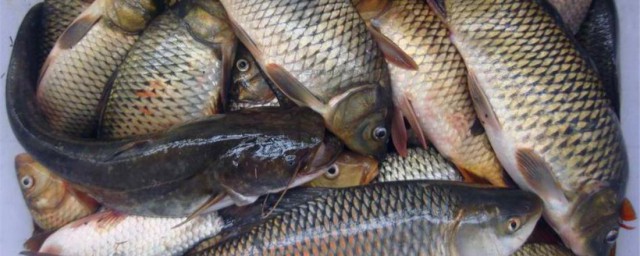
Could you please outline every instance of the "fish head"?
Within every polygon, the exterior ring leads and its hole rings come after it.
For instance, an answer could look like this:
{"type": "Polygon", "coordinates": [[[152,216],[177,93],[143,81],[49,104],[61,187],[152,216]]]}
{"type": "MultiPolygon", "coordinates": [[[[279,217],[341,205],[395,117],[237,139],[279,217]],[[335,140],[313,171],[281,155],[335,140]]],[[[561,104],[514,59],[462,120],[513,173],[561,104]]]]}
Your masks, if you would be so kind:
{"type": "Polygon", "coordinates": [[[543,207],[542,199],[532,193],[519,190],[496,189],[471,191],[465,196],[463,209],[459,213],[460,222],[455,241],[455,246],[461,255],[510,255],[523,245],[533,230],[542,213],[543,207]]]}
{"type": "Polygon", "coordinates": [[[193,0],[189,1],[184,1],[179,4],[176,9],[179,16],[184,16],[183,20],[188,24],[189,31],[193,37],[204,43],[215,45],[221,45],[221,47],[229,47],[236,42],[236,37],[229,24],[224,8],[219,1],[193,0]]]}
{"type": "Polygon", "coordinates": [[[163,11],[167,7],[172,6],[177,0],[110,0],[105,6],[105,14],[108,21],[112,24],[125,31],[133,33],[141,32],[156,15],[163,11]]]}
{"type": "Polygon", "coordinates": [[[343,141],[348,148],[358,153],[380,158],[387,152],[387,143],[390,137],[389,118],[390,106],[391,102],[389,97],[390,93],[385,92],[385,88],[375,84],[370,84],[357,87],[335,97],[330,100],[329,105],[331,110],[327,119],[327,125],[330,130],[343,141]]]}
{"type": "Polygon", "coordinates": [[[244,47],[239,47],[232,73],[233,79],[233,85],[229,92],[231,101],[250,104],[259,106],[269,102],[276,98],[266,79],[262,74],[255,59],[251,55],[244,47]]]}
{"type": "Polygon", "coordinates": [[[576,206],[572,214],[567,215],[567,219],[561,222],[563,225],[557,229],[563,241],[572,251],[578,255],[608,255],[615,244],[617,239],[621,221],[619,209],[621,208],[622,200],[614,190],[609,188],[606,188],[589,195],[576,206]]]}
{"type": "Polygon", "coordinates": [[[37,162],[29,155],[25,153],[16,156],[15,161],[15,166],[19,183],[25,200],[30,210],[38,212],[50,209],[55,209],[62,201],[66,195],[65,184],[58,178],[53,176],[48,169],[37,162]]]}
{"type": "Polygon", "coordinates": [[[339,188],[350,187],[368,184],[375,179],[378,174],[378,161],[370,157],[361,155],[350,151],[345,151],[340,154],[336,160],[326,171],[323,175],[311,181],[308,185],[312,187],[318,187],[339,188]]]}

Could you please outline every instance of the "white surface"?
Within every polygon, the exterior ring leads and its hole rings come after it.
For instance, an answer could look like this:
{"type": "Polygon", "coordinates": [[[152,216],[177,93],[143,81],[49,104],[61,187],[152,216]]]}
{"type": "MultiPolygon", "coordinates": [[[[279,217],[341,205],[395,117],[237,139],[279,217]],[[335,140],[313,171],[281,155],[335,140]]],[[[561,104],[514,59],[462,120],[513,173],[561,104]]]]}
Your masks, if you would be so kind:
{"type": "MultiPolygon", "coordinates": [[[[7,65],[10,57],[12,40],[16,33],[22,19],[30,7],[40,1],[30,0],[3,0],[0,4],[0,88],[2,94],[0,98],[0,168],[4,169],[0,171],[0,255],[15,255],[22,250],[22,243],[30,236],[32,224],[17,183],[14,167],[14,156],[23,151],[13,135],[7,119],[5,107],[5,86],[7,65]]],[[[627,188],[627,195],[639,212],[640,210],[639,188],[640,142],[640,92],[639,88],[640,78],[640,35],[640,20],[638,14],[640,10],[640,0],[616,0],[620,21],[620,54],[622,94],[622,124],[629,157],[630,173],[630,178],[627,188]]],[[[630,231],[622,231],[618,243],[618,255],[638,256],[640,251],[640,228],[630,231]]],[[[640,226],[637,221],[630,224],[634,226],[640,226]]]]}

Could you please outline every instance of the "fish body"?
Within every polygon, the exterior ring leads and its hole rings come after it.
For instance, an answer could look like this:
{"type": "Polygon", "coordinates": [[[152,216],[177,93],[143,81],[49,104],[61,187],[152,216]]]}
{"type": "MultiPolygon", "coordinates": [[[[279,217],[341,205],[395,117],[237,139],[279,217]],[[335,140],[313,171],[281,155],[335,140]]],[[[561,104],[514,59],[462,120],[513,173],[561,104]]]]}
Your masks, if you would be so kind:
{"type": "Polygon", "coordinates": [[[375,182],[381,182],[415,180],[439,180],[462,181],[462,177],[454,165],[437,152],[433,147],[427,149],[417,148],[410,148],[406,157],[403,157],[397,154],[388,154],[380,164],[379,174],[375,182]]]}
{"type": "MultiPolygon", "coordinates": [[[[467,75],[463,59],[449,39],[446,27],[424,1],[417,0],[385,1],[373,0],[375,1],[360,1],[358,7],[361,14],[376,29],[394,43],[416,62],[419,70],[410,70],[391,64],[389,66],[394,104],[407,119],[415,132],[419,133],[435,146],[441,154],[445,156],[461,169],[499,186],[506,186],[503,176],[503,170],[477,118],[467,86],[467,75]],[[375,8],[367,7],[378,1],[375,8]]],[[[406,141],[398,141],[404,136],[393,136],[394,143],[402,155],[406,155],[406,141]]],[[[399,130],[406,131],[401,117],[394,125],[400,126],[399,130]]]]}
{"type": "Polygon", "coordinates": [[[180,255],[204,238],[217,234],[223,228],[223,220],[215,213],[211,213],[197,217],[185,223],[185,218],[160,218],[124,215],[110,210],[106,210],[78,220],[67,225],[50,235],[43,243],[38,253],[61,255],[180,255]]]}
{"type": "Polygon", "coordinates": [[[615,3],[613,0],[594,0],[585,19],[576,35],[576,39],[592,59],[597,67],[602,83],[615,111],[619,117],[620,111],[620,91],[618,61],[618,21],[615,3]]]}
{"type": "Polygon", "coordinates": [[[470,74],[470,89],[475,107],[500,161],[519,187],[537,193],[545,203],[544,217],[571,250],[578,255],[607,255],[617,237],[628,172],[628,163],[619,121],[612,108],[596,72],[586,56],[580,51],[551,8],[543,1],[507,0],[496,1],[474,0],[429,1],[447,23],[454,43],[464,59],[470,74]]]}
{"type": "Polygon", "coordinates": [[[308,183],[308,186],[313,187],[338,188],[350,187],[369,184],[371,182],[375,180],[379,173],[378,168],[378,161],[372,158],[348,151],[343,151],[338,157],[331,167],[330,166],[324,174],[308,183]]]}
{"type": "Polygon", "coordinates": [[[84,217],[97,211],[99,205],[95,200],[80,192],[74,189],[65,181],[51,173],[49,170],[37,162],[28,154],[23,153],[16,156],[15,160],[15,164],[18,180],[27,206],[35,222],[42,230],[47,231],[54,230],[74,220],[84,217]]]}
{"type": "Polygon", "coordinates": [[[593,0],[549,0],[549,2],[557,11],[561,17],[564,23],[574,34],[578,32],[578,30],[585,19],[589,10],[593,0]]]}
{"type": "Polygon", "coordinates": [[[177,124],[222,112],[222,94],[225,89],[232,63],[236,43],[236,39],[228,24],[224,8],[216,1],[183,1],[174,9],[165,12],[153,20],[135,43],[118,69],[110,92],[106,95],[104,112],[101,117],[100,137],[111,138],[128,137],[150,133],[165,129],[177,124]]]}
{"type": "Polygon", "coordinates": [[[43,59],[47,56],[55,44],[57,40],[64,31],[74,20],[78,16],[93,2],[90,0],[87,1],[83,0],[48,0],[43,2],[43,15],[44,19],[42,20],[44,29],[44,38],[42,44],[42,49],[43,59]]]}
{"type": "Polygon", "coordinates": [[[221,239],[221,243],[205,251],[199,255],[257,255],[307,254],[320,255],[335,254],[392,255],[508,255],[517,249],[531,232],[542,211],[541,201],[533,194],[528,192],[465,185],[460,183],[442,182],[410,181],[404,182],[381,183],[352,188],[334,189],[309,188],[292,191],[284,196],[278,205],[283,210],[276,210],[273,216],[243,232],[237,232],[235,236],[221,239]]]}
{"type": "Polygon", "coordinates": [[[54,131],[75,136],[90,137],[95,133],[102,94],[112,75],[148,23],[163,5],[149,0],[138,1],[132,0],[97,0],[84,11],[65,31],[60,37],[46,60],[41,72],[38,88],[38,103],[54,131]]]}
{"type": "Polygon", "coordinates": [[[237,51],[236,58],[232,73],[232,80],[233,82],[229,91],[229,110],[234,111],[246,108],[250,108],[268,106],[280,106],[279,101],[272,89],[274,85],[270,81],[261,71],[259,66],[249,51],[243,46],[239,46],[237,51]]]}
{"type": "Polygon", "coordinates": [[[330,0],[315,1],[305,0],[262,0],[246,1],[222,0],[240,39],[255,58],[267,75],[281,91],[297,104],[310,107],[323,116],[328,129],[342,140],[348,148],[360,154],[380,156],[385,152],[389,135],[388,128],[388,115],[390,103],[390,92],[388,72],[382,54],[367,29],[366,25],[352,5],[348,1],[330,0]]]}
{"type": "Polygon", "coordinates": [[[233,113],[196,121],[158,133],[118,140],[100,140],[76,138],[57,134],[50,128],[35,102],[35,82],[38,64],[33,57],[37,52],[37,46],[27,43],[36,31],[34,26],[28,21],[23,23],[17,37],[9,67],[7,85],[7,107],[9,119],[16,137],[31,155],[55,174],[77,186],[106,206],[124,213],[151,216],[168,216],[183,217],[210,204],[213,209],[225,206],[221,202],[243,204],[249,203],[261,194],[279,191],[288,187],[300,185],[322,174],[342,150],[342,146],[336,138],[326,133],[322,117],[308,109],[265,109],[233,113]]]}
{"type": "Polygon", "coordinates": [[[528,243],[524,245],[514,253],[513,252],[512,256],[570,256],[575,255],[571,251],[564,247],[560,245],[553,244],[533,243],[528,243]]]}

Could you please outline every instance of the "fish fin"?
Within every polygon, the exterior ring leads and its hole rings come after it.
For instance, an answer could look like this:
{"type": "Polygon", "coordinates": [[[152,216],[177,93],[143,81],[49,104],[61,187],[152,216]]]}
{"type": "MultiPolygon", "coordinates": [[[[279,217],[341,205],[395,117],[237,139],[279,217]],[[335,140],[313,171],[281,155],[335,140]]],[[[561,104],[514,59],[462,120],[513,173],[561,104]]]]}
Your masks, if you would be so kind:
{"type": "Polygon", "coordinates": [[[470,133],[472,136],[476,136],[481,135],[485,133],[484,127],[483,127],[481,122],[476,116],[476,118],[474,121],[474,122],[470,128],[470,133]]]}
{"type": "Polygon", "coordinates": [[[405,96],[401,96],[398,102],[396,107],[401,111],[402,111],[403,115],[407,120],[413,131],[416,135],[421,146],[426,149],[427,147],[427,139],[425,136],[414,108],[410,100],[405,96]]]}
{"type": "Polygon", "coordinates": [[[221,47],[222,55],[222,65],[223,69],[222,80],[222,86],[219,97],[219,102],[213,104],[219,105],[213,107],[222,107],[218,108],[218,112],[212,114],[216,114],[221,112],[220,110],[227,109],[227,102],[226,98],[227,93],[232,85],[232,79],[233,79],[231,74],[233,69],[235,59],[235,55],[237,48],[237,44],[235,43],[230,47],[221,47]]]}
{"type": "Polygon", "coordinates": [[[27,250],[31,252],[38,252],[40,249],[42,245],[46,240],[54,231],[44,231],[42,232],[37,233],[39,234],[35,234],[24,242],[23,247],[27,250]]]}
{"type": "Polygon", "coordinates": [[[551,168],[546,161],[530,149],[518,149],[516,152],[516,162],[521,174],[522,174],[526,183],[543,198],[547,199],[551,199],[550,202],[557,202],[561,204],[567,204],[568,200],[556,181],[551,172],[551,168]]]}
{"type": "Polygon", "coordinates": [[[257,62],[262,63],[262,57],[264,56],[262,52],[255,42],[251,38],[241,26],[229,15],[228,16],[229,23],[236,36],[251,54],[257,62]]]}
{"type": "Polygon", "coordinates": [[[389,63],[404,69],[409,70],[417,70],[418,66],[411,56],[410,56],[403,50],[397,45],[387,37],[381,33],[375,28],[370,25],[367,25],[368,30],[377,44],[379,49],[381,50],[385,58],[389,63]]]}
{"type": "Polygon", "coordinates": [[[222,200],[226,195],[225,193],[220,193],[215,196],[210,198],[191,214],[182,222],[171,228],[175,229],[187,223],[197,217],[206,212],[206,210],[222,200]]]}
{"type": "Polygon", "coordinates": [[[306,106],[321,114],[326,112],[326,105],[319,99],[315,96],[303,85],[294,77],[290,73],[280,66],[274,63],[266,65],[265,73],[273,80],[274,84],[288,97],[293,101],[300,106],[306,106]]]}
{"type": "Polygon", "coordinates": [[[493,127],[497,129],[501,129],[502,127],[488,99],[480,87],[477,77],[473,71],[470,68],[468,71],[468,83],[469,91],[475,107],[478,116],[483,128],[489,126],[493,127]]]}
{"type": "Polygon", "coordinates": [[[632,204],[629,200],[628,198],[625,198],[622,203],[621,208],[621,216],[620,216],[623,221],[633,221],[637,219],[636,214],[634,208],[632,204]]]}
{"type": "Polygon", "coordinates": [[[118,77],[119,71],[117,68],[110,76],[105,84],[98,103],[96,106],[95,111],[96,120],[94,122],[94,127],[90,130],[94,131],[93,137],[100,138],[104,135],[101,133],[105,132],[102,129],[104,121],[104,117],[115,82],[115,79],[118,77]]]}
{"type": "Polygon", "coordinates": [[[101,18],[103,13],[103,5],[101,0],[97,0],[88,8],[79,15],[66,29],[60,36],[56,42],[53,48],[50,52],[41,69],[38,82],[39,84],[52,62],[60,55],[60,53],[71,48],[77,44],[101,18]]]}
{"type": "Polygon", "coordinates": [[[429,6],[443,22],[446,20],[446,15],[445,0],[426,0],[426,1],[429,6]]]}
{"type": "Polygon", "coordinates": [[[408,140],[407,129],[405,125],[404,118],[401,111],[395,106],[391,127],[391,138],[394,146],[399,155],[403,157],[407,157],[408,153],[407,146],[408,140]]]}
{"type": "Polygon", "coordinates": [[[483,184],[488,183],[481,178],[477,176],[465,168],[459,167],[460,166],[454,164],[457,168],[459,172],[463,179],[463,182],[467,183],[476,184],[480,183],[483,184]]]}

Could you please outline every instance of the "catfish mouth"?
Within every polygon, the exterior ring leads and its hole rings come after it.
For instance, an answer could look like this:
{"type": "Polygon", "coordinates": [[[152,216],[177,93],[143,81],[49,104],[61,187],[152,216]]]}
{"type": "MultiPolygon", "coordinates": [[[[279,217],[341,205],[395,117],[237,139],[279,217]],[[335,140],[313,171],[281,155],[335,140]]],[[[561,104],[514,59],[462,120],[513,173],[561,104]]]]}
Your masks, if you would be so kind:
{"type": "Polygon", "coordinates": [[[318,147],[315,153],[312,158],[306,166],[301,169],[296,178],[308,175],[313,175],[320,174],[324,173],[327,169],[331,167],[338,157],[343,150],[343,146],[339,140],[334,136],[327,132],[325,137],[322,143],[318,147]]]}

